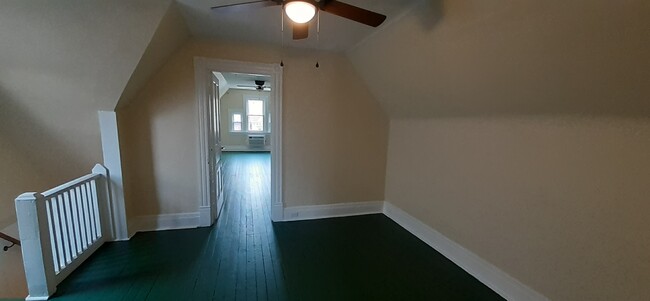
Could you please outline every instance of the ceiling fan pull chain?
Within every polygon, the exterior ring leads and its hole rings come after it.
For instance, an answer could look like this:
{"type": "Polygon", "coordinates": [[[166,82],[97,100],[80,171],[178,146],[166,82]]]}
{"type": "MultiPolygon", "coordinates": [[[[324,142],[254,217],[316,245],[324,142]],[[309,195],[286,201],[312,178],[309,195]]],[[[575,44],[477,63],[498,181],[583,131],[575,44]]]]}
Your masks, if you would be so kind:
{"type": "MultiPolygon", "coordinates": [[[[320,8],[317,12],[317,47],[321,46],[320,45],[320,8]]],[[[316,68],[319,68],[319,61],[320,51],[319,53],[318,51],[317,56],[316,68]]]]}
{"type": "Polygon", "coordinates": [[[281,11],[280,17],[281,15],[281,48],[280,52],[281,59],[280,66],[283,67],[284,65],[283,61],[284,51],[284,12],[281,8],[280,13],[281,11]]]}

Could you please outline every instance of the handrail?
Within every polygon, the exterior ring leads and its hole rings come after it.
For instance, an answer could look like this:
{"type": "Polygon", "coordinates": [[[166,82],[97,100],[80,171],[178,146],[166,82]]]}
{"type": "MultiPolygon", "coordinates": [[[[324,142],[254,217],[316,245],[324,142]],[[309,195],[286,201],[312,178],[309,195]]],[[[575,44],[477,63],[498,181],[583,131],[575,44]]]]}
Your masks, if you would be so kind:
{"type": "Polygon", "coordinates": [[[68,190],[86,182],[90,181],[97,178],[101,176],[100,174],[93,173],[86,175],[63,184],[56,187],[48,190],[41,194],[46,198],[48,198],[68,190]]]}
{"type": "Polygon", "coordinates": [[[0,238],[1,238],[10,242],[17,245],[20,245],[20,241],[19,240],[1,232],[0,233],[0,238]]]}
{"type": "Polygon", "coordinates": [[[20,246],[20,242],[19,240],[1,232],[0,233],[0,238],[8,241],[13,244],[9,246],[4,246],[3,249],[5,251],[9,251],[7,250],[15,245],[16,245],[20,246]]]}
{"type": "Polygon", "coordinates": [[[32,192],[20,194],[15,200],[21,246],[29,295],[25,300],[47,300],[56,290],[56,286],[81,264],[105,242],[112,239],[112,228],[110,214],[110,182],[108,170],[104,166],[97,164],[91,173],[41,193],[32,192]]]}

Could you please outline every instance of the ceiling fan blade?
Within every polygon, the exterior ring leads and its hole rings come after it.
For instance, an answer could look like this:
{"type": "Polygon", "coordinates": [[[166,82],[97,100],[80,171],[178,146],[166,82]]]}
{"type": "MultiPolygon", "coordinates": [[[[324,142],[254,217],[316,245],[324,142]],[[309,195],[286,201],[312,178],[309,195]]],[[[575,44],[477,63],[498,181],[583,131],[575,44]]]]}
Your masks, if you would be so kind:
{"type": "Polygon", "coordinates": [[[299,24],[294,22],[293,27],[293,39],[296,40],[305,39],[308,37],[309,31],[309,23],[299,24]]]}
{"type": "Polygon", "coordinates": [[[364,9],[348,4],[334,0],[331,1],[327,1],[322,5],[321,9],[329,13],[342,17],[364,24],[374,27],[377,27],[382,24],[385,20],[387,16],[364,9]]]}
{"type": "Polygon", "coordinates": [[[242,3],[238,3],[227,5],[218,6],[210,7],[213,11],[221,13],[227,13],[244,12],[265,7],[274,6],[281,4],[273,0],[258,0],[254,1],[250,1],[242,3]]]}

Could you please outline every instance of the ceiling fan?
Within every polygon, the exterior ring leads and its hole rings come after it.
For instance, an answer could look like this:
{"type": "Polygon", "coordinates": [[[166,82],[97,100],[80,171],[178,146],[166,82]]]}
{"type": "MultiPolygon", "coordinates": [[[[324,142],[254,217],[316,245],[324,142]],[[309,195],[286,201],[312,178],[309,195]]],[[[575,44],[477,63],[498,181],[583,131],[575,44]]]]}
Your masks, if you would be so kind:
{"type": "Polygon", "coordinates": [[[255,80],[255,85],[244,85],[238,84],[237,87],[248,88],[255,88],[257,91],[270,90],[271,86],[269,86],[265,85],[265,81],[263,80],[255,80]]]}
{"type": "Polygon", "coordinates": [[[318,10],[322,11],[358,22],[373,27],[377,27],[383,23],[387,16],[381,14],[338,1],[334,0],[255,0],[241,3],[211,7],[216,11],[227,12],[244,11],[258,8],[281,5],[287,15],[293,22],[293,40],[304,39],[308,37],[309,29],[308,23],[314,16],[318,10]]]}

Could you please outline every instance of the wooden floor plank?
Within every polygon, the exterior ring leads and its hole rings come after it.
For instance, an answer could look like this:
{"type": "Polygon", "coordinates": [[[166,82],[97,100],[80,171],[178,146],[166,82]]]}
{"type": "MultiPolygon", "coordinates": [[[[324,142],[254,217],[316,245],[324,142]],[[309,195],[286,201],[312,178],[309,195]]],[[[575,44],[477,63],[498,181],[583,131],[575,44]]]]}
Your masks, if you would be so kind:
{"type": "Polygon", "coordinates": [[[60,284],[54,300],[317,300],[502,300],[499,296],[424,243],[383,215],[374,215],[272,224],[270,214],[270,158],[268,153],[229,153],[223,155],[225,205],[215,225],[209,228],[139,233],[127,242],[107,243],[76,271],[60,284]]]}

